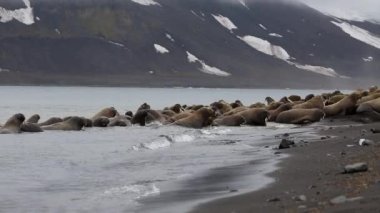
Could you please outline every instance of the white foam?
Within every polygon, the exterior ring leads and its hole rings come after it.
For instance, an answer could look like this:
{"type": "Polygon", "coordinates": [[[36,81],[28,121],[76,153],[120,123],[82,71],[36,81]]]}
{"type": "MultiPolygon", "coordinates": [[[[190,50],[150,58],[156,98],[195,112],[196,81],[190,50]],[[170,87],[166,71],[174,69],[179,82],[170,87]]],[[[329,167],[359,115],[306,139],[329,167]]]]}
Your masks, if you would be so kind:
{"type": "Polygon", "coordinates": [[[246,3],[245,0],[238,0],[240,4],[247,8],[248,10],[249,8],[246,3]]]}
{"type": "Polygon", "coordinates": [[[275,33],[270,33],[269,36],[281,38],[284,37],[282,35],[275,33]]]}
{"type": "Polygon", "coordinates": [[[7,69],[0,68],[0,72],[11,72],[9,71],[11,70],[7,69]]]}
{"type": "Polygon", "coordinates": [[[212,14],[212,15],[217,22],[218,22],[224,27],[232,32],[234,29],[238,29],[236,25],[228,18],[219,14],[220,15],[216,15],[212,14]]]}
{"type": "Polygon", "coordinates": [[[137,185],[128,185],[120,187],[115,187],[104,191],[104,195],[113,197],[116,196],[120,196],[122,195],[131,193],[136,195],[135,198],[138,199],[145,197],[156,195],[158,195],[160,194],[160,190],[155,184],[141,185],[135,184],[137,185]]]}
{"type": "Polygon", "coordinates": [[[165,54],[171,52],[169,50],[161,45],[157,44],[154,44],[154,47],[157,53],[165,54]]]}
{"type": "Polygon", "coordinates": [[[194,55],[187,51],[187,58],[190,64],[191,63],[200,63],[202,67],[200,68],[200,72],[201,71],[208,74],[220,76],[225,77],[230,76],[231,74],[218,68],[207,65],[203,60],[201,60],[194,55]]]}
{"type": "Polygon", "coordinates": [[[171,136],[172,141],[176,143],[191,142],[195,140],[197,138],[193,135],[184,134],[182,135],[177,135],[171,136]]]}
{"type": "Polygon", "coordinates": [[[380,37],[371,33],[368,31],[364,29],[358,27],[354,25],[344,22],[339,23],[339,22],[332,21],[332,23],[342,29],[342,30],[353,38],[354,38],[369,45],[374,47],[380,49],[380,37]]]}
{"type": "Polygon", "coordinates": [[[156,5],[160,5],[159,3],[153,0],[131,0],[131,1],[141,5],[147,6],[156,5]]]}
{"type": "Polygon", "coordinates": [[[35,23],[34,20],[33,8],[32,8],[29,0],[23,0],[24,4],[25,4],[26,8],[22,8],[14,10],[8,10],[2,7],[0,7],[0,22],[4,23],[12,21],[14,19],[26,25],[30,25],[35,23]]]}
{"type": "Polygon", "coordinates": [[[291,59],[290,55],[288,54],[286,50],[279,46],[271,44],[271,43],[263,39],[253,36],[248,35],[243,37],[237,37],[246,43],[250,46],[259,51],[265,54],[273,56],[282,60],[287,60],[291,59]]]}

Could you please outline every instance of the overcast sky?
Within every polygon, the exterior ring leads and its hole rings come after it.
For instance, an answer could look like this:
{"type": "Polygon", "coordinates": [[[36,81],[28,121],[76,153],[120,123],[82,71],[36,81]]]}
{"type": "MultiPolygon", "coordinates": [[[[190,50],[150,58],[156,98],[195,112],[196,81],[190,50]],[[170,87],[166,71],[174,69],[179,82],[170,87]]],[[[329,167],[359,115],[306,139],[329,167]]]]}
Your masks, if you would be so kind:
{"type": "Polygon", "coordinates": [[[374,19],[380,22],[380,0],[300,0],[314,7],[336,16],[344,18],[367,19],[374,19]]]}

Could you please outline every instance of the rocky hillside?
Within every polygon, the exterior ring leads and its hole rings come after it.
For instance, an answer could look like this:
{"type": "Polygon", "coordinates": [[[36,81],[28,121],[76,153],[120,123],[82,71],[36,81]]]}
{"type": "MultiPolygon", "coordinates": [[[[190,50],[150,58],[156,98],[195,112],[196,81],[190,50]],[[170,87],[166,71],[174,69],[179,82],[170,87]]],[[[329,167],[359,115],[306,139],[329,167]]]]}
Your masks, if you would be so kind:
{"type": "Polygon", "coordinates": [[[47,0],[0,0],[0,84],[67,85],[154,86],[191,86],[214,87],[319,88],[327,87],[356,86],[366,83],[375,83],[380,76],[380,25],[368,22],[354,22],[329,16],[315,10],[301,3],[278,0],[263,1],[225,0],[47,0]]]}

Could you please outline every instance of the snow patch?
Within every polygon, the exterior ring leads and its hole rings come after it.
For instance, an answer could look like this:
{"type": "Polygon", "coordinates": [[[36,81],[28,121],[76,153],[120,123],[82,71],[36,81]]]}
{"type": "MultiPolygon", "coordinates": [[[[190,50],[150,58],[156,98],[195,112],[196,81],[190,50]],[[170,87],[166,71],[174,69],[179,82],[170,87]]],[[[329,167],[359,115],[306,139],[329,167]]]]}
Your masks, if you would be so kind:
{"type": "Polygon", "coordinates": [[[319,66],[307,65],[303,65],[296,63],[287,61],[291,65],[293,65],[299,69],[301,69],[307,71],[313,72],[319,74],[331,77],[339,77],[344,78],[344,76],[340,76],[339,74],[335,72],[335,70],[331,68],[327,68],[319,66]]]}
{"type": "Polygon", "coordinates": [[[154,1],[155,0],[131,0],[131,1],[141,5],[147,6],[156,5],[160,5],[159,3],[154,1]]]}
{"type": "Polygon", "coordinates": [[[362,58],[364,62],[371,62],[375,59],[371,56],[364,58],[362,58]]]}
{"type": "Polygon", "coordinates": [[[167,33],[165,35],[167,39],[168,39],[173,42],[175,42],[175,41],[171,35],[167,33]]]}
{"type": "Polygon", "coordinates": [[[340,28],[346,33],[350,35],[352,37],[358,40],[376,48],[380,49],[380,37],[377,36],[373,34],[368,31],[351,24],[344,22],[339,23],[334,21],[331,21],[332,23],[340,28]]]}
{"type": "Polygon", "coordinates": [[[109,43],[113,45],[115,45],[121,47],[125,47],[125,45],[123,44],[112,41],[108,40],[110,41],[106,41],[109,43]]]}
{"type": "Polygon", "coordinates": [[[215,19],[218,22],[224,27],[231,31],[231,33],[234,29],[238,29],[237,27],[230,19],[219,14],[220,15],[216,15],[212,14],[212,15],[215,19]]]}
{"type": "Polygon", "coordinates": [[[230,76],[231,74],[218,68],[207,65],[205,62],[199,59],[194,55],[187,51],[187,58],[190,64],[191,63],[196,63],[196,62],[200,63],[202,67],[200,68],[200,72],[201,71],[208,74],[220,76],[225,77],[230,76]]]}
{"type": "Polygon", "coordinates": [[[263,30],[267,30],[267,29],[264,25],[260,24],[259,25],[263,30]]]}
{"type": "Polygon", "coordinates": [[[3,72],[11,72],[9,71],[11,70],[7,69],[0,68],[0,73],[3,72]]]}
{"type": "Polygon", "coordinates": [[[55,31],[58,35],[62,35],[61,34],[60,30],[56,28],[55,31]]]}
{"type": "Polygon", "coordinates": [[[155,48],[157,53],[165,54],[170,52],[168,49],[158,44],[154,44],[154,48],[155,48]]]}
{"type": "Polygon", "coordinates": [[[246,3],[245,0],[238,0],[239,3],[248,9],[249,9],[249,8],[246,3]]]}
{"type": "Polygon", "coordinates": [[[237,37],[246,43],[250,46],[259,51],[268,55],[270,55],[282,60],[287,60],[291,59],[290,55],[288,54],[286,50],[279,46],[274,45],[267,41],[263,39],[256,37],[248,35],[248,36],[241,37],[237,37]]]}
{"type": "Polygon", "coordinates": [[[281,38],[284,37],[282,35],[275,33],[270,33],[269,36],[281,38]]]}
{"type": "Polygon", "coordinates": [[[34,20],[33,8],[32,8],[29,0],[23,0],[24,4],[25,4],[26,8],[22,8],[14,10],[8,10],[2,7],[0,7],[0,22],[5,23],[12,21],[14,19],[26,25],[30,25],[35,23],[34,20]]]}
{"type": "Polygon", "coordinates": [[[338,75],[340,74],[336,73],[334,69],[320,66],[307,65],[303,65],[289,60],[294,59],[289,55],[285,49],[279,46],[274,45],[267,41],[263,39],[256,37],[248,35],[243,37],[237,37],[255,49],[263,53],[274,57],[284,61],[288,63],[289,65],[294,66],[299,69],[307,71],[316,73],[322,75],[332,77],[348,78],[349,77],[338,75]]]}

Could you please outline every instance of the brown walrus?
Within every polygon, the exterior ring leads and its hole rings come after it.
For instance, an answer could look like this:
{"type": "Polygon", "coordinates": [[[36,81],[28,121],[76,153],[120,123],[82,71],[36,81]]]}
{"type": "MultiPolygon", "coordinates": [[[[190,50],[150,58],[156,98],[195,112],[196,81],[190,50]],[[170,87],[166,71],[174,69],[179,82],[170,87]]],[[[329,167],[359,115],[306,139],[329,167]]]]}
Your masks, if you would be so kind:
{"type": "Polygon", "coordinates": [[[14,134],[21,133],[21,124],[25,121],[25,117],[24,115],[19,113],[14,115],[10,118],[7,121],[0,129],[0,134],[14,134]]]}
{"type": "Polygon", "coordinates": [[[230,104],[230,105],[233,109],[239,107],[244,106],[242,102],[240,100],[236,100],[236,101],[230,104]]]}
{"type": "Polygon", "coordinates": [[[223,114],[232,110],[233,109],[231,105],[222,100],[218,102],[215,102],[210,105],[212,109],[216,112],[220,114],[223,114]]]}
{"type": "Polygon", "coordinates": [[[244,123],[245,125],[262,126],[266,126],[266,120],[269,114],[267,110],[259,108],[252,108],[238,113],[236,114],[243,117],[245,121],[244,123]]]}
{"type": "Polygon", "coordinates": [[[345,95],[336,95],[329,98],[329,99],[325,101],[325,106],[331,105],[336,103],[340,101],[347,96],[345,95]]]}
{"type": "Polygon", "coordinates": [[[37,124],[39,122],[40,118],[41,117],[37,114],[32,115],[28,120],[27,118],[26,123],[32,123],[37,124]]]}
{"type": "Polygon", "coordinates": [[[321,96],[316,96],[311,99],[303,103],[299,104],[293,106],[293,109],[311,109],[315,108],[322,109],[324,108],[324,102],[321,96]]]}
{"type": "Polygon", "coordinates": [[[218,118],[213,121],[212,125],[217,126],[240,126],[245,123],[245,119],[241,116],[239,115],[234,114],[236,115],[223,116],[218,118]]]}
{"type": "Polygon", "coordinates": [[[248,109],[250,108],[243,106],[239,107],[233,109],[228,112],[224,113],[223,116],[233,115],[239,113],[248,109]]]}
{"type": "Polygon", "coordinates": [[[182,119],[192,115],[193,111],[187,111],[183,112],[172,117],[171,117],[174,121],[182,119]]]}
{"type": "Polygon", "coordinates": [[[46,126],[61,122],[63,121],[63,119],[58,117],[54,117],[50,118],[44,122],[37,124],[40,126],[46,126]]]}
{"type": "Polygon", "coordinates": [[[275,101],[271,96],[270,98],[269,96],[265,98],[265,100],[267,103],[267,105],[271,105],[270,104],[275,102],[275,101]]]}
{"type": "Polygon", "coordinates": [[[108,107],[103,109],[92,117],[92,119],[93,121],[100,117],[112,118],[116,116],[117,114],[117,110],[113,107],[108,107]]]}
{"type": "Polygon", "coordinates": [[[249,108],[265,108],[266,106],[264,103],[258,102],[256,103],[255,103],[249,106],[249,108]]]}
{"type": "Polygon", "coordinates": [[[296,95],[291,95],[287,98],[292,102],[295,102],[303,100],[302,99],[300,96],[296,95]]]}
{"type": "Polygon", "coordinates": [[[158,111],[154,110],[140,110],[136,112],[136,113],[132,118],[131,123],[134,124],[138,124],[141,126],[146,126],[146,125],[154,122],[158,122],[162,124],[166,124],[167,122],[167,118],[162,114],[158,111]]]}
{"type": "Polygon", "coordinates": [[[347,115],[354,114],[356,111],[356,106],[357,102],[360,97],[360,95],[359,94],[355,92],[344,98],[340,101],[334,104],[327,106],[324,107],[324,111],[326,115],[326,117],[329,117],[341,115],[347,115]]]}
{"type": "Polygon", "coordinates": [[[107,127],[110,122],[110,119],[106,117],[102,116],[103,117],[99,117],[94,120],[91,120],[92,122],[93,127],[107,127]]]}
{"type": "Polygon", "coordinates": [[[110,127],[123,127],[130,126],[131,124],[131,123],[127,116],[123,116],[118,114],[119,115],[117,115],[113,118],[110,119],[110,121],[108,125],[110,127]]]}
{"type": "Polygon", "coordinates": [[[380,98],[380,93],[375,93],[371,94],[367,96],[365,96],[358,100],[358,104],[364,103],[369,101],[374,100],[378,98],[380,98]]]}
{"type": "Polygon", "coordinates": [[[271,122],[277,121],[276,120],[277,116],[282,112],[292,109],[292,104],[288,103],[284,104],[283,104],[275,110],[268,111],[269,113],[268,121],[271,122]]]}
{"type": "Polygon", "coordinates": [[[191,115],[185,118],[176,121],[172,124],[184,127],[193,128],[202,128],[211,125],[215,115],[215,113],[212,109],[203,107],[205,108],[201,108],[196,111],[191,115]]]}
{"type": "Polygon", "coordinates": [[[70,131],[78,131],[82,130],[85,124],[85,122],[83,118],[74,116],[74,117],[69,118],[68,120],[57,123],[47,126],[43,126],[42,129],[45,130],[51,130],[70,131]]]}
{"type": "Polygon", "coordinates": [[[365,115],[368,118],[373,121],[380,121],[380,98],[377,98],[377,99],[365,102],[359,105],[356,111],[359,114],[365,115]]]}
{"type": "Polygon", "coordinates": [[[31,123],[27,121],[21,124],[20,128],[22,132],[27,132],[32,133],[43,132],[42,128],[41,127],[41,126],[36,123],[31,123]]]}
{"type": "Polygon", "coordinates": [[[277,123],[294,124],[306,124],[319,121],[324,118],[324,112],[320,109],[293,109],[286,111],[282,112],[277,116],[276,121],[277,123]]]}

